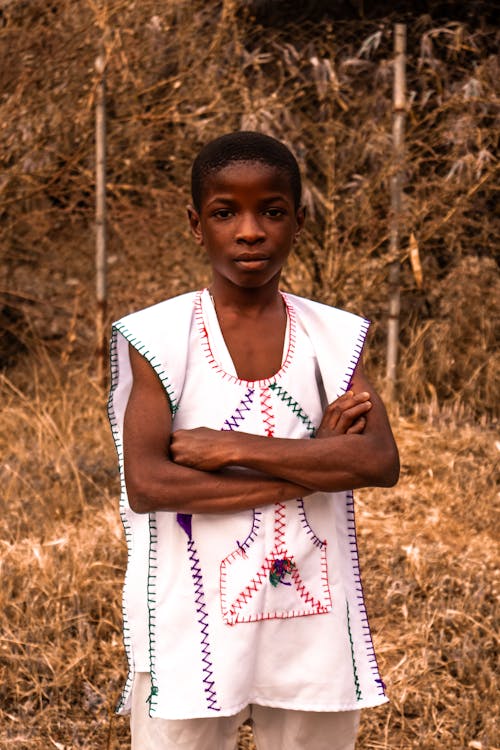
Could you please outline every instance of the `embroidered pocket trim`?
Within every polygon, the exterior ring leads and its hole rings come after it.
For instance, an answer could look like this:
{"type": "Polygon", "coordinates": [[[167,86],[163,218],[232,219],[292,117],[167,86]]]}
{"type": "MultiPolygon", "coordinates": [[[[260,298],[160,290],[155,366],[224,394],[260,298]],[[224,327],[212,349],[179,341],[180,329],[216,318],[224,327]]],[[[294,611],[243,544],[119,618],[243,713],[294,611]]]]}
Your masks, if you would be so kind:
{"type": "Polygon", "coordinates": [[[236,571],[235,575],[245,578],[252,566],[250,549],[255,545],[241,545],[222,560],[220,567],[220,588],[222,617],[225,623],[229,625],[245,622],[255,622],[268,619],[281,619],[326,613],[332,610],[332,603],[328,579],[327,550],[327,541],[317,544],[312,542],[319,578],[316,595],[312,592],[301,576],[300,567],[301,563],[288,550],[285,545],[285,506],[281,503],[275,505],[275,537],[272,551],[264,557],[263,562],[251,576],[249,583],[238,591],[236,595],[229,593],[229,576],[232,566],[240,564],[241,571],[236,571]],[[288,603],[284,607],[282,597],[278,594],[278,601],[272,603],[283,586],[287,588],[288,603]],[[264,600],[256,612],[256,598],[259,594],[264,600]],[[289,605],[295,595],[295,606],[289,605]]]}

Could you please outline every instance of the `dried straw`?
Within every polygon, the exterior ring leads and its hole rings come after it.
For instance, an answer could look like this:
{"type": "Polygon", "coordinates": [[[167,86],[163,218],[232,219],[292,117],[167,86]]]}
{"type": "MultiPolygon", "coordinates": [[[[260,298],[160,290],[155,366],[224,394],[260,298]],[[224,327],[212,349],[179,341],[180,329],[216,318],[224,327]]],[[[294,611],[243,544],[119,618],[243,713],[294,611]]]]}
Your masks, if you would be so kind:
{"type": "MultiPolygon", "coordinates": [[[[0,522],[0,556],[2,587],[0,594],[0,748],[118,749],[127,745],[128,721],[112,714],[124,678],[125,664],[121,638],[120,592],[125,564],[125,550],[117,509],[118,484],[114,451],[105,418],[103,395],[84,369],[56,370],[50,357],[33,357],[30,377],[23,371],[12,372],[19,385],[3,377],[0,386],[0,432],[2,507],[0,522]]],[[[498,578],[494,470],[500,447],[492,430],[457,421],[455,415],[435,414],[432,422],[400,419],[395,422],[403,463],[402,480],[394,490],[366,490],[357,492],[357,514],[365,591],[381,667],[391,698],[390,706],[364,712],[359,745],[367,750],[436,750],[440,748],[498,748],[497,617],[498,578]]],[[[240,747],[252,748],[250,729],[243,730],[240,747]]]]}

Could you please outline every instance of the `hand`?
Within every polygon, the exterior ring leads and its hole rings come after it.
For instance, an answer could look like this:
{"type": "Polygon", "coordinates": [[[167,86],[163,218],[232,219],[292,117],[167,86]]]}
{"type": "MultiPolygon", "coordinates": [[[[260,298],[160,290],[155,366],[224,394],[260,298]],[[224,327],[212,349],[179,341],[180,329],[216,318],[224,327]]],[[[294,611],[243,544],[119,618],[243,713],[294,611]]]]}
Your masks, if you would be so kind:
{"type": "Polygon", "coordinates": [[[366,415],[372,406],[369,393],[365,391],[355,394],[351,389],[329,405],[325,411],[320,425],[316,433],[316,438],[321,438],[347,434],[358,434],[362,433],[366,425],[366,415]]]}
{"type": "Polygon", "coordinates": [[[200,427],[195,429],[185,430],[179,430],[172,433],[170,445],[170,452],[172,460],[176,463],[184,466],[204,471],[216,471],[226,466],[229,461],[228,446],[231,436],[230,432],[214,430],[206,427],[200,427]]]}

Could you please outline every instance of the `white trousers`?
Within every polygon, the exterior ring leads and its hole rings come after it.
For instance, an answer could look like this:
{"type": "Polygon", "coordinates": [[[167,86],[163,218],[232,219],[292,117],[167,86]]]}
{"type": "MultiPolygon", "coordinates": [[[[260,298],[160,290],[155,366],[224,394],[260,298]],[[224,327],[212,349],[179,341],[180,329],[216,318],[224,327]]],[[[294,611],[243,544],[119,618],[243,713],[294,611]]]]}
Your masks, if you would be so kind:
{"type": "Polygon", "coordinates": [[[360,711],[330,712],[310,712],[290,710],[253,705],[249,706],[235,715],[223,717],[177,720],[169,720],[149,717],[147,700],[150,693],[150,673],[136,673],[132,699],[131,728],[132,750],[236,750],[237,745],[238,729],[247,719],[251,719],[255,743],[258,750],[354,750],[360,715],[360,711]]]}

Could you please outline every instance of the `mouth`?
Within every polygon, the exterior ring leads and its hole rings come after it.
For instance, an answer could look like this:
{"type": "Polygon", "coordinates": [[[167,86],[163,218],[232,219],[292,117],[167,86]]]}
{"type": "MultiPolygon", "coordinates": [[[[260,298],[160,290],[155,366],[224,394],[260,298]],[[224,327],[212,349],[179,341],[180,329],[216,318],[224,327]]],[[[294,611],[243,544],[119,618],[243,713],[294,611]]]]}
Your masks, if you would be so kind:
{"type": "Polygon", "coordinates": [[[246,254],[242,254],[242,255],[234,259],[236,264],[240,267],[249,270],[258,270],[262,268],[267,264],[269,260],[268,256],[262,254],[256,255],[246,254]]]}

